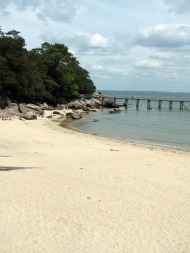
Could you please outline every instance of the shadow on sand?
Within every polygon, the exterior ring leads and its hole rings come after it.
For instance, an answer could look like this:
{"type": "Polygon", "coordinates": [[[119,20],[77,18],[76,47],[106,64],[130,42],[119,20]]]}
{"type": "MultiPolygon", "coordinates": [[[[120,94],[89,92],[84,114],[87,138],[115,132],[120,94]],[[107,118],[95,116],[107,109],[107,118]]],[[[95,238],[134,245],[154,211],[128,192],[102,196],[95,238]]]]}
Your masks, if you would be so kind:
{"type": "Polygon", "coordinates": [[[34,168],[31,167],[23,167],[9,166],[0,166],[0,172],[14,171],[17,170],[29,170],[34,168]]]}

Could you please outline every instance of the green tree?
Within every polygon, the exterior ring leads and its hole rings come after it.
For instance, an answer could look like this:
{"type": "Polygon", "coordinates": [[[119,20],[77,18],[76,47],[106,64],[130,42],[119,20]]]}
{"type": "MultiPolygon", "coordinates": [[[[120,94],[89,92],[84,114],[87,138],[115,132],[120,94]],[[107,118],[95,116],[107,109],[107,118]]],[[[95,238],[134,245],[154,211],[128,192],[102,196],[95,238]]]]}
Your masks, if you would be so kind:
{"type": "Polygon", "coordinates": [[[16,102],[46,102],[52,104],[62,103],[78,97],[82,94],[91,94],[95,91],[95,87],[87,71],[81,67],[77,59],[71,54],[66,46],[62,44],[51,44],[46,42],[42,44],[41,48],[34,49],[29,52],[25,47],[25,40],[20,35],[18,31],[14,30],[4,33],[0,27],[0,95],[3,101],[10,99],[16,102]]]}

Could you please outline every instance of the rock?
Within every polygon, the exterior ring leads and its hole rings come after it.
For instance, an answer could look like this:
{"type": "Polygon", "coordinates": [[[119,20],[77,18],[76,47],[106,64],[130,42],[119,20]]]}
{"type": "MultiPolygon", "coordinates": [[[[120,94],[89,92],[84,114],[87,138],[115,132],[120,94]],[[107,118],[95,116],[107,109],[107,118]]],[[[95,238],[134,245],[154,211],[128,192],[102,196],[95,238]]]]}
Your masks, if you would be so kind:
{"type": "Polygon", "coordinates": [[[82,110],[87,113],[90,112],[91,109],[88,107],[84,107],[82,110]]]}
{"type": "Polygon", "coordinates": [[[81,109],[85,111],[90,111],[90,109],[94,109],[102,107],[101,106],[101,102],[100,100],[95,98],[90,98],[92,99],[85,99],[77,100],[73,101],[68,104],[68,108],[74,109],[76,110],[81,109]]]}
{"type": "Polygon", "coordinates": [[[6,111],[8,115],[13,116],[18,116],[20,114],[19,111],[18,104],[14,103],[9,103],[8,107],[4,110],[6,111]]]}
{"type": "Polygon", "coordinates": [[[42,110],[40,106],[33,104],[26,104],[25,106],[30,109],[37,111],[41,110],[40,111],[42,110]]]}
{"type": "Polygon", "coordinates": [[[71,118],[75,120],[83,118],[82,117],[82,113],[80,112],[69,112],[71,113],[67,113],[67,117],[70,118],[71,118]]]}
{"type": "Polygon", "coordinates": [[[55,109],[58,110],[62,110],[66,109],[66,105],[62,104],[58,104],[55,109]]]}
{"type": "Polygon", "coordinates": [[[80,100],[76,100],[76,101],[71,102],[68,104],[68,108],[73,109],[84,109],[86,107],[86,103],[84,101],[80,100]]]}
{"type": "Polygon", "coordinates": [[[103,106],[106,108],[118,108],[120,107],[113,102],[115,101],[109,100],[105,100],[103,106]]]}
{"type": "Polygon", "coordinates": [[[100,121],[97,119],[93,119],[94,124],[95,123],[100,121]]]}
{"type": "Polygon", "coordinates": [[[36,105],[32,104],[27,104],[26,107],[27,108],[37,112],[38,114],[43,115],[43,111],[41,107],[41,106],[36,105]]]}
{"type": "Polygon", "coordinates": [[[53,115],[61,115],[63,114],[59,111],[53,111],[53,115]]]}
{"type": "Polygon", "coordinates": [[[94,108],[90,108],[89,111],[94,112],[98,112],[99,110],[94,108]]]}
{"type": "Polygon", "coordinates": [[[50,115],[45,118],[49,119],[52,119],[53,117],[54,116],[50,115]]]}
{"type": "Polygon", "coordinates": [[[26,108],[24,104],[19,104],[18,106],[20,114],[21,113],[25,113],[29,111],[30,110],[26,108]]]}
{"type": "Polygon", "coordinates": [[[41,106],[36,105],[32,104],[19,104],[18,107],[20,113],[24,113],[24,114],[28,112],[32,112],[34,115],[34,113],[39,115],[42,116],[44,115],[44,110],[42,110],[41,106]]]}
{"type": "Polygon", "coordinates": [[[86,106],[92,108],[100,108],[101,106],[101,101],[99,99],[93,98],[85,101],[86,102],[86,106]]]}
{"type": "Polygon", "coordinates": [[[17,108],[18,110],[18,104],[14,103],[9,103],[8,106],[8,108],[17,108]]]}
{"type": "Polygon", "coordinates": [[[24,113],[21,117],[21,119],[30,120],[37,120],[37,115],[32,112],[28,112],[24,113]]]}
{"type": "Polygon", "coordinates": [[[117,113],[120,113],[122,111],[118,108],[115,108],[111,110],[108,112],[111,114],[117,113]]]}
{"type": "Polygon", "coordinates": [[[52,110],[53,108],[46,103],[44,103],[40,106],[41,110],[52,110]]]}

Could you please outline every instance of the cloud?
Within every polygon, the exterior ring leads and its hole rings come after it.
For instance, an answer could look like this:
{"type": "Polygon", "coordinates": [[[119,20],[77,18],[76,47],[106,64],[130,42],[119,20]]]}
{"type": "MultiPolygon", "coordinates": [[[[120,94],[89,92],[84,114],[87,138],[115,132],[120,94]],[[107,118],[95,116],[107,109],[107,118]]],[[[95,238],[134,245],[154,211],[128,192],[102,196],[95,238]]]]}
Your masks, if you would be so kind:
{"type": "Polygon", "coordinates": [[[190,25],[184,24],[169,24],[171,25],[165,24],[161,24],[163,25],[159,25],[151,27],[146,28],[142,33],[137,36],[136,42],[137,44],[145,47],[166,48],[181,48],[188,47],[190,44],[190,25]]]}
{"type": "Polygon", "coordinates": [[[161,59],[158,57],[151,56],[149,57],[144,59],[139,61],[139,62],[136,63],[136,67],[138,68],[151,69],[149,68],[153,69],[157,69],[161,68],[163,64],[161,59]]]}
{"type": "Polygon", "coordinates": [[[56,32],[54,33],[43,33],[42,36],[43,40],[45,40],[55,43],[53,42],[63,43],[65,44],[73,51],[78,55],[99,55],[99,56],[103,55],[112,54],[115,49],[116,51],[116,47],[114,39],[112,37],[108,37],[103,34],[96,32],[98,33],[80,32],[71,32],[71,35],[68,35],[68,33],[64,32],[61,34],[57,34],[56,32]]]}
{"type": "Polygon", "coordinates": [[[66,39],[71,46],[77,51],[80,53],[84,53],[93,54],[98,51],[100,52],[106,50],[109,46],[109,39],[103,35],[99,33],[78,33],[69,38],[66,38],[66,39]]]}
{"type": "Polygon", "coordinates": [[[19,11],[28,10],[28,9],[35,13],[35,15],[39,18],[43,20],[62,21],[66,22],[70,22],[76,14],[78,5],[75,1],[69,0],[19,0],[8,0],[4,1],[0,1],[0,12],[5,15],[11,14],[14,13],[15,9],[19,11]]]}
{"type": "Polygon", "coordinates": [[[170,11],[171,11],[177,14],[181,14],[185,13],[190,12],[190,1],[188,0],[164,0],[168,7],[169,7],[170,11]]]}

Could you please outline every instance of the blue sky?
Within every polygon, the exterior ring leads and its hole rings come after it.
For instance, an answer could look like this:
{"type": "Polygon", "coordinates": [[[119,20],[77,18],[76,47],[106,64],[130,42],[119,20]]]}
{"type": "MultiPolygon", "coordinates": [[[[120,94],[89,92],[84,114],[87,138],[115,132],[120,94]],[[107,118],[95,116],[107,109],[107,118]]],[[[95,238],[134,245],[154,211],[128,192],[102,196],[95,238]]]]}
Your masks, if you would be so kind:
{"type": "Polygon", "coordinates": [[[99,89],[139,90],[190,91],[190,25],[189,21],[190,9],[190,0],[184,0],[77,0],[2,0],[0,3],[0,24],[4,30],[15,29],[19,30],[26,39],[28,48],[38,47],[44,41],[65,43],[78,58],[82,65],[89,70],[92,78],[99,89]]]}

